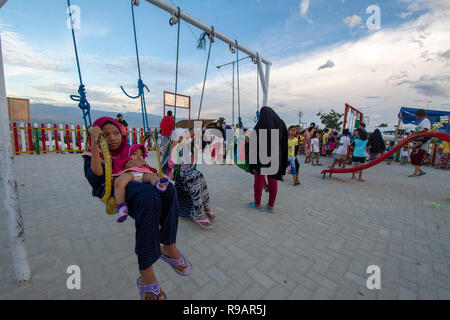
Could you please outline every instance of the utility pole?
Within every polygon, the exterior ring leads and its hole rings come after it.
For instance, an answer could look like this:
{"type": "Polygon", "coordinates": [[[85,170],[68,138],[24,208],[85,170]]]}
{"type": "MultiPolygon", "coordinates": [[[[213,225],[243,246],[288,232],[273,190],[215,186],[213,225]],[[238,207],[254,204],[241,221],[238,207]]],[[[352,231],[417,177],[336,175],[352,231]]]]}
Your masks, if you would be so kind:
{"type": "MultiPolygon", "coordinates": [[[[18,194],[17,183],[15,177],[13,155],[10,134],[10,127],[9,122],[3,59],[2,51],[1,34],[0,37],[0,178],[2,185],[2,194],[6,215],[6,219],[8,226],[9,238],[12,254],[15,273],[18,282],[27,281],[31,279],[31,273],[29,261],[27,255],[25,244],[24,228],[23,224],[18,194]]],[[[1,1],[0,7],[6,2],[1,1]]]]}
{"type": "Polygon", "coordinates": [[[299,120],[299,125],[301,125],[302,115],[303,117],[303,112],[301,111],[300,110],[298,114],[299,120]]]}

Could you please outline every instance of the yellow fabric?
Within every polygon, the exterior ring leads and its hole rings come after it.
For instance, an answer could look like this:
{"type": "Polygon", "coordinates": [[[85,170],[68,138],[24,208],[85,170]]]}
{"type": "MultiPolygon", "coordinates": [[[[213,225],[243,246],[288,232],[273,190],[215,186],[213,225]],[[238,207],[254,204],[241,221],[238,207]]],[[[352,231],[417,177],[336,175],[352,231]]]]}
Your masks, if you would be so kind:
{"type": "Polygon", "coordinates": [[[443,148],[443,153],[450,153],[450,143],[446,141],[444,141],[441,146],[442,150],[443,148]]]}
{"type": "Polygon", "coordinates": [[[295,156],[295,147],[298,146],[298,139],[296,138],[292,139],[289,139],[288,142],[288,156],[295,156]]]}
{"type": "Polygon", "coordinates": [[[325,133],[323,136],[323,145],[327,145],[328,143],[329,136],[328,133],[325,133]]]}

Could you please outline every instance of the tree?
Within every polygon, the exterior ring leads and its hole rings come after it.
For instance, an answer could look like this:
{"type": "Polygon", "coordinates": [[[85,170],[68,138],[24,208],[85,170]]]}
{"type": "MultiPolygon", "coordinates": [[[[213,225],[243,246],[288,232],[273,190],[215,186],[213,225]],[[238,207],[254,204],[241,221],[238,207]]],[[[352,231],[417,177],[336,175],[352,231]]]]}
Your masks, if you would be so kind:
{"type": "Polygon", "coordinates": [[[380,128],[384,128],[388,127],[388,124],[386,123],[381,123],[378,127],[380,128]]]}
{"type": "Polygon", "coordinates": [[[341,131],[341,125],[344,123],[340,120],[344,114],[341,114],[336,112],[332,109],[330,113],[326,114],[320,112],[316,115],[320,117],[322,124],[323,124],[328,128],[334,129],[339,131],[340,129],[341,131]]]}

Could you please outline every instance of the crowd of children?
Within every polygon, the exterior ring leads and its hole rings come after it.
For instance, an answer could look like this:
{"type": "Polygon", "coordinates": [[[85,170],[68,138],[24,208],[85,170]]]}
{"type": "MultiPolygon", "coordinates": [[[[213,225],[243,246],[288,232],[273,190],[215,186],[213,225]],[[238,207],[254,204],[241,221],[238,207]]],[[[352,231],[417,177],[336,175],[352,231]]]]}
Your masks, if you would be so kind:
{"type": "MultiPolygon", "coordinates": [[[[327,128],[323,130],[318,129],[315,123],[311,123],[309,127],[304,130],[299,126],[291,126],[289,129],[289,162],[288,173],[294,176],[294,185],[300,184],[298,177],[299,171],[298,154],[305,154],[305,163],[311,163],[312,166],[321,166],[320,157],[333,157],[333,162],[330,168],[345,168],[347,164],[353,164],[353,167],[358,167],[362,165],[367,161],[374,161],[385,152],[389,152],[395,147],[395,143],[391,140],[386,147],[379,131],[372,134],[370,139],[363,123],[351,133],[349,129],[345,129],[341,136],[337,131],[327,128]]],[[[410,177],[422,176],[426,174],[420,167],[424,165],[432,164],[432,157],[427,151],[427,141],[430,139],[426,139],[419,141],[414,141],[407,145],[403,146],[400,152],[400,165],[405,165],[411,162],[415,167],[415,171],[410,177]]],[[[438,151],[438,163],[435,168],[447,170],[450,168],[450,143],[443,141],[438,151]]],[[[418,125],[417,132],[429,131],[431,125],[426,117],[426,110],[418,110],[416,118],[422,122],[418,125]]],[[[395,153],[385,160],[390,166],[395,157],[395,153]]],[[[359,171],[358,181],[364,181],[362,178],[362,171],[359,171]]],[[[356,174],[354,171],[352,179],[356,179],[356,174]]]]}

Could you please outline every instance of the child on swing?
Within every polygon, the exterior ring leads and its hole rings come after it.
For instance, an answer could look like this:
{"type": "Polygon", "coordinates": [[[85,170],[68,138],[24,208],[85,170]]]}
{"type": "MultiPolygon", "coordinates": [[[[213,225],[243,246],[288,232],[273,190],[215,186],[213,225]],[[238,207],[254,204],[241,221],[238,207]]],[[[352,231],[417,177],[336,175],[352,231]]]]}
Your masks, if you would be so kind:
{"type": "Polygon", "coordinates": [[[130,146],[125,147],[115,160],[113,164],[114,190],[114,196],[116,201],[118,213],[117,222],[120,223],[124,222],[128,216],[128,207],[126,201],[126,194],[125,189],[130,182],[137,182],[154,185],[161,192],[165,192],[170,181],[164,177],[160,179],[157,174],[157,170],[151,167],[146,163],[145,158],[147,157],[148,153],[144,145],[140,144],[130,146]]]}

